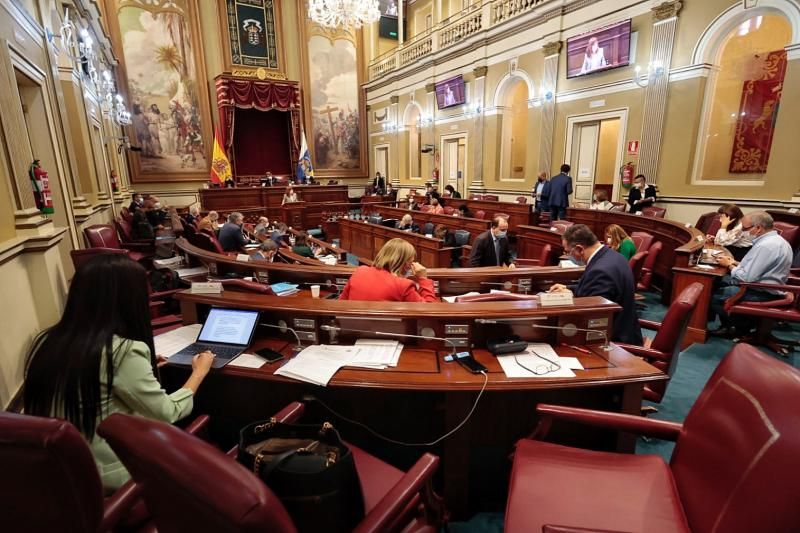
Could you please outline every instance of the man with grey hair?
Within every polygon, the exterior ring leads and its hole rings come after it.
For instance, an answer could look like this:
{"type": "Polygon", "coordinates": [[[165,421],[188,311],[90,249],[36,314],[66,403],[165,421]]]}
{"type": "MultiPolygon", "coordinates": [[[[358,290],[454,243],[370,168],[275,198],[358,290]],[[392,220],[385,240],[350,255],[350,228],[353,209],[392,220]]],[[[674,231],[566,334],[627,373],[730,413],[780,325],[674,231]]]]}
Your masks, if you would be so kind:
{"type": "MultiPolygon", "coordinates": [[[[754,212],[743,216],[741,223],[743,232],[752,238],[753,246],[739,263],[727,255],[718,258],[718,264],[729,270],[730,274],[723,278],[720,288],[713,296],[711,304],[711,311],[719,316],[721,324],[720,328],[710,333],[725,336],[742,335],[747,333],[749,329],[746,321],[728,315],[724,309],[724,302],[739,291],[739,283],[786,284],[791,267],[793,254],[790,244],[774,230],[772,217],[767,212],[754,212]]],[[[783,292],[776,290],[748,288],[741,301],[768,301],[782,298],[783,292]]]]}
{"type": "Polygon", "coordinates": [[[549,204],[548,202],[550,185],[549,184],[547,172],[543,171],[537,175],[537,180],[533,188],[534,209],[536,213],[549,212],[549,204]]]}
{"type": "Polygon", "coordinates": [[[228,217],[228,222],[224,224],[219,233],[219,242],[224,251],[229,252],[236,252],[243,251],[244,247],[249,241],[242,233],[243,215],[238,212],[232,212],[228,217]]]}

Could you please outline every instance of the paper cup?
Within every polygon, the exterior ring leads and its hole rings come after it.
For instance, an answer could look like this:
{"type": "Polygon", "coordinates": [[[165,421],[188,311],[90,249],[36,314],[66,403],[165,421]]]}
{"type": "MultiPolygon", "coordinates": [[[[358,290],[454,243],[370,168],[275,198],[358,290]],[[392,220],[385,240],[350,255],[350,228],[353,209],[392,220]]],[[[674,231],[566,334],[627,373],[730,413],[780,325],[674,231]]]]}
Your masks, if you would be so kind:
{"type": "Polygon", "coordinates": [[[312,285],[310,286],[311,292],[311,294],[313,298],[319,298],[320,294],[320,285],[312,285]]]}

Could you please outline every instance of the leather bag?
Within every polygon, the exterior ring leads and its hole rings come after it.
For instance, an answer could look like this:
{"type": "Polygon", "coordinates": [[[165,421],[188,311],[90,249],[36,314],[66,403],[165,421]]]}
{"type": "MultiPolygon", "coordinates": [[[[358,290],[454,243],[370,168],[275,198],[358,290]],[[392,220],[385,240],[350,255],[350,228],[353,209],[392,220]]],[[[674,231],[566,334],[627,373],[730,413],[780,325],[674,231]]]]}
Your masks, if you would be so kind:
{"type": "Polygon", "coordinates": [[[351,531],[364,517],[364,500],[352,452],[342,441],[337,430],[328,422],[318,425],[282,424],[273,419],[251,424],[241,430],[238,455],[238,461],[262,479],[265,483],[281,500],[294,522],[299,532],[313,532],[317,531],[338,532],[351,531]]]}

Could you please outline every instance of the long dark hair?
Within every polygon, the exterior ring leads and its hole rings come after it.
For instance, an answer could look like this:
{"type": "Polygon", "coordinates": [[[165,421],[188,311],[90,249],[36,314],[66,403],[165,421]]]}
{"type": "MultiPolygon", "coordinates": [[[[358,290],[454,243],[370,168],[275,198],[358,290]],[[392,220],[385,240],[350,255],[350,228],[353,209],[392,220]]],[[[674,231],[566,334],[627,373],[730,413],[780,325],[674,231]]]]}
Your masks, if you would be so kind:
{"type": "Polygon", "coordinates": [[[124,353],[132,340],[144,342],[150,350],[152,366],[156,374],[156,363],[148,301],[148,286],[145,268],[126,256],[115,254],[101,254],[91,259],[77,271],[72,281],[64,311],[60,321],[37,337],[28,356],[23,396],[25,413],[37,416],[62,416],[74,425],[90,441],[94,435],[96,420],[101,408],[101,386],[100,382],[101,360],[105,358],[107,393],[110,398],[113,382],[114,370],[112,345],[114,334],[128,341],[119,344],[118,351],[124,353]]]}

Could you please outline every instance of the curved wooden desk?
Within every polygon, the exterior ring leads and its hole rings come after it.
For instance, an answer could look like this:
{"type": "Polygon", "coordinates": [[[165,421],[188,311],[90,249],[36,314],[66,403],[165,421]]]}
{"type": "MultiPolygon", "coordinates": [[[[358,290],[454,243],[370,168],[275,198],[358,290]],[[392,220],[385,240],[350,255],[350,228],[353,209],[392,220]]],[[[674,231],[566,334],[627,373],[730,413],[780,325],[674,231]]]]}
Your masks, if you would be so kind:
{"type": "MultiPolygon", "coordinates": [[[[320,327],[331,324],[341,329],[333,339],[345,345],[360,337],[391,338],[374,332],[420,334],[430,327],[435,336],[474,345],[474,357],[488,368],[487,387],[467,425],[436,446],[396,446],[385,443],[360,428],[337,419],[316,402],[309,404],[312,419],[333,421],[346,438],[400,466],[408,466],[424,449],[439,454],[443,460],[442,483],[445,500],[456,517],[463,517],[470,510],[497,508],[505,499],[509,455],[516,440],[528,434],[536,424],[535,404],[545,402],[591,407],[618,412],[639,413],[643,383],[667,379],[660,371],[612,344],[607,352],[598,339],[586,344],[586,332],[567,337],[562,329],[535,328],[531,324],[608,330],[609,319],[619,306],[601,298],[579,298],[572,307],[542,308],[535,302],[499,302],[463,304],[366,302],[311,299],[304,293],[288,297],[266,296],[225,291],[222,295],[179,294],[185,323],[200,322],[211,305],[261,310],[261,324],[293,326],[304,344],[331,342],[330,332],[320,327]],[[525,340],[551,343],[561,355],[578,357],[585,369],[572,378],[507,378],[496,359],[483,349],[487,338],[517,333],[525,340]],[[561,346],[561,342],[583,346],[587,353],[561,346]],[[371,331],[366,335],[353,330],[371,331]]],[[[358,421],[391,438],[407,442],[428,443],[454,428],[466,417],[484,384],[484,376],[471,374],[455,363],[445,363],[442,357],[451,351],[448,343],[434,339],[397,338],[405,347],[397,367],[381,370],[341,369],[325,388],[273,375],[281,363],[267,364],[258,369],[227,367],[208,376],[195,399],[195,410],[212,415],[212,437],[228,445],[243,425],[268,416],[288,402],[314,396],[342,415],[358,421]]],[[[635,438],[590,429],[558,426],[552,437],[560,442],[589,445],[596,448],[633,451],[635,438]]],[[[249,351],[267,346],[290,356],[296,337],[290,332],[263,325],[249,351]]],[[[168,365],[161,370],[166,385],[171,389],[183,384],[189,369],[168,365]]]]}
{"type": "MultiPolygon", "coordinates": [[[[428,270],[428,277],[433,280],[438,295],[443,296],[459,295],[472,291],[487,292],[491,289],[502,289],[523,293],[536,292],[547,289],[554,283],[566,284],[575,282],[583,272],[583,268],[562,269],[558,267],[529,267],[513,269],[494,267],[456,269],[444,268],[432,268],[428,270]]],[[[192,245],[184,238],[176,240],[176,246],[191,265],[204,264],[209,267],[209,276],[224,276],[230,274],[253,277],[271,282],[288,282],[304,284],[319,284],[323,286],[338,286],[339,290],[343,289],[355,267],[351,266],[301,265],[255,261],[246,262],[236,261],[235,256],[223,255],[201,249],[192,245]]]]}

